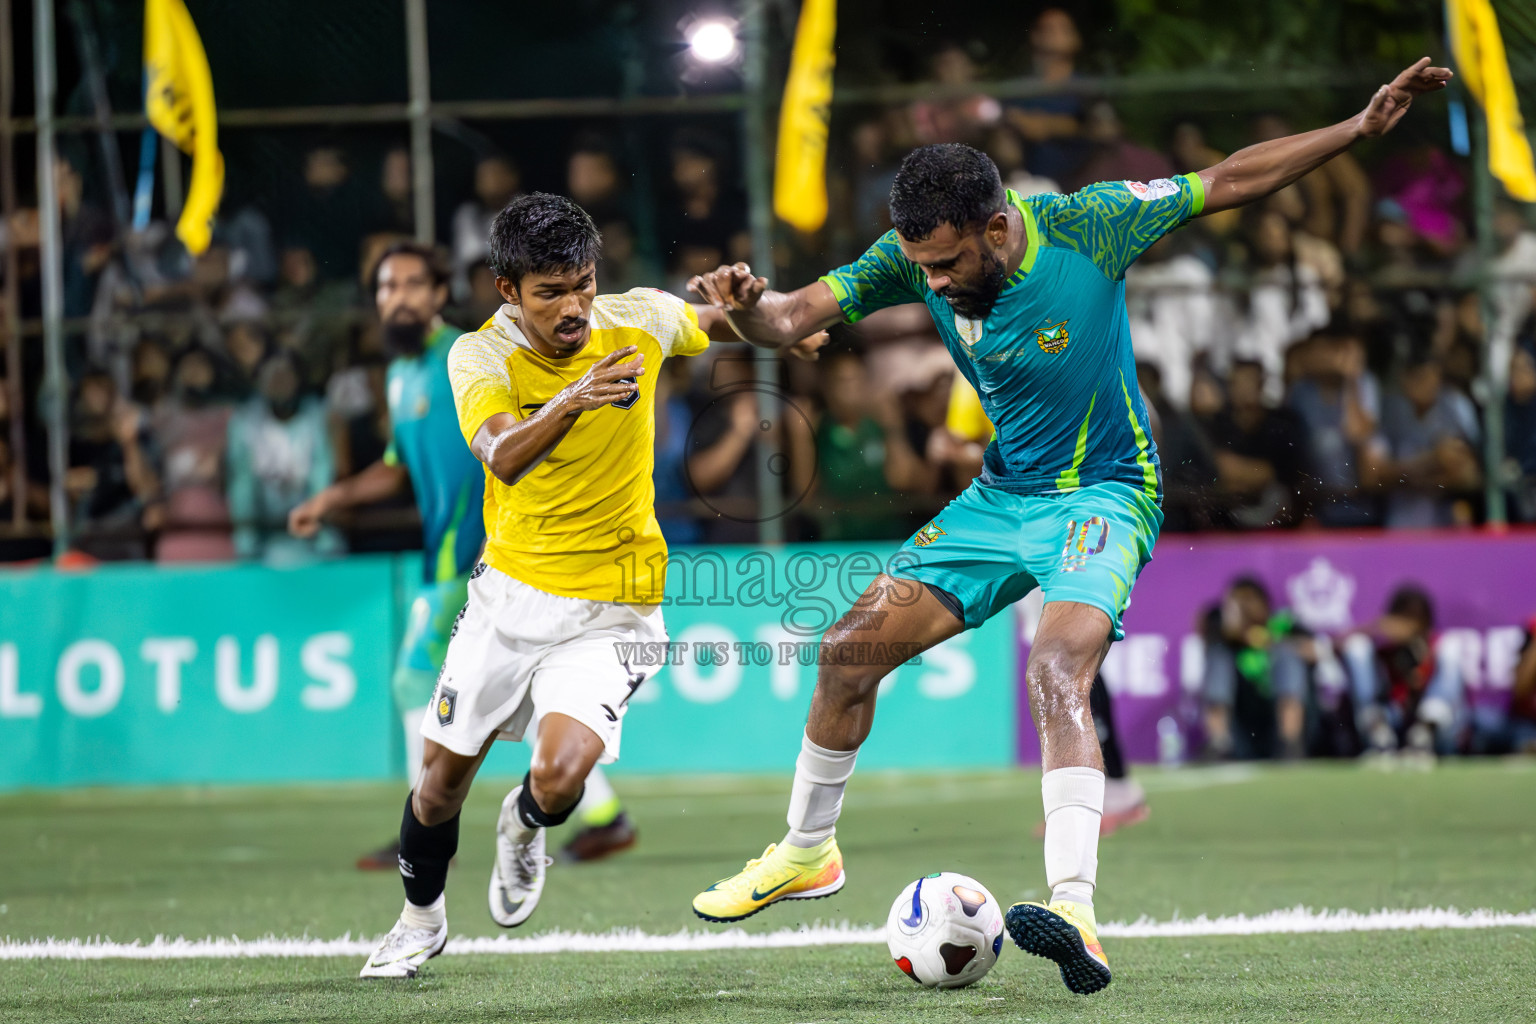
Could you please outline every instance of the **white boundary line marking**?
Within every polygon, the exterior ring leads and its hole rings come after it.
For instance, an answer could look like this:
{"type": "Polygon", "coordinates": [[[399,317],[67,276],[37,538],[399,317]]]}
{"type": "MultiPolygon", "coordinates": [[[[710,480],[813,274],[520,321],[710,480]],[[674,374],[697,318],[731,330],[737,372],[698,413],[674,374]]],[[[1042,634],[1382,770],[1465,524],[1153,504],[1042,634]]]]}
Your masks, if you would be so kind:
{"type": "MultiPolygon", "coordinates": [[[[1131,923],[1111,922],[1100,926],[1101,935],[1110,938],[1161,938],[1450,929],[1461,930],[1507,927],[1536,927],[1536,911],[1512,913],[1489,910],[1459,911],[1453,908],[1372,911],[1314,910],[1300,906],[1253,916],[1242,915],[1154,921],[1145,917],[1131,923]]],[[[841,945],[876,945],[884,943],[884,929],[843,923],[755,933],[735,928],[653,935],[634,929],[622,929],[600,934],[558,931],[527,937],[457,937],[450,940],[445,955],[628,952],[667,952],[794,948],[841,945]]],[[[350,934],[331,940],[267,937],[247,941],[236,937],[195,939],[158,937],[149,942],[121,943],[102,938],[26,940],[0,938],[0,960],[87,960],[120,959],[146,960],[323,957],[367,957],[379,941],[375,938],[353,938],[350,934]]]]}

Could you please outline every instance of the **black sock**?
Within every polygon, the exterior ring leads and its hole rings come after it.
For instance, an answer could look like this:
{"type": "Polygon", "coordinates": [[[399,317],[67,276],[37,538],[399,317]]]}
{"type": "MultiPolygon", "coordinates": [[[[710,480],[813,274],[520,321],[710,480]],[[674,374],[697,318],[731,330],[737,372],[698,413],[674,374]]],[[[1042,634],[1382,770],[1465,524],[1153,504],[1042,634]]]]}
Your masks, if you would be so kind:
{"type": "Polygon", "coordinates": [[[518,800],[518,810],[520,819],[527,828],[558,826],[566,821],[580,802],[580,796],[568,807],[562,811],[551,814],[541,809],[533,797],[530,774],[525,774],[518,800]]]}
{"type": "Polygon", "coordinates": [[[1122,779],[1126,777],[1125,765],[1119,745],[1113,714],[1111,698],[1101,674],[1095,676],[1090,692],[1090,708],[1100,742],[1105,774],[1108,779],[1122,779]]]}
{"type": "Polygon", "coordinates": [[[460,814],[436,826],[427,826],[418,821],[413,813],[413,793],[407,796],[400,832],[400,872],[408,901],[418,907],[433,904],[444,891],[449,864],[458,849],[460,814]]]}

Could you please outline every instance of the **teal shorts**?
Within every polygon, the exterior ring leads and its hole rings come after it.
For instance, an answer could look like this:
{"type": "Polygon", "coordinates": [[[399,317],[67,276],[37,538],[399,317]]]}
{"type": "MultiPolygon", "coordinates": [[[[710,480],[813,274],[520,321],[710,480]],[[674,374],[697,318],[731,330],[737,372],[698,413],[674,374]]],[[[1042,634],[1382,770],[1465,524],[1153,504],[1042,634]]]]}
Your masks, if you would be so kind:
{"type": "Polygon", "coordinates": [[[930,584],[954,595],[963,610],[966,628],[974,628],[1039,586],[1046,602],[1075,601],[1101,609],[1110,619],[1114,640],[1123,639],[1121,617],[1129,604],[1132,585],[1150,558],[1164,517],[1156,499],[1142,488],[1116,482],[1094,484],[1060,494],[1018,495],[975,482],[945,507],[941,514],[911,537],[887,564],[888,575],[930,584]]]}
{"type": "Polygon", "coordinates": [[[430,705],[438,674],[456,620],[467,601],[467,586],[469,578],[468,573],[445,581],[424,585],[411,602],[408,612],[405,632],[392,681],[392,691],[397,709],[404,712],[430,705]]]}

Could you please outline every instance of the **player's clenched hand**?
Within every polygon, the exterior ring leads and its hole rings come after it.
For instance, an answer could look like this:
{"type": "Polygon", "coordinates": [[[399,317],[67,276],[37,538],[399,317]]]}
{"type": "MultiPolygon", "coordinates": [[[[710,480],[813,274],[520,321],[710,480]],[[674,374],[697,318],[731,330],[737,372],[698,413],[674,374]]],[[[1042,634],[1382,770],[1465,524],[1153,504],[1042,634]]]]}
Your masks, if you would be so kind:
{"type": "Polygon", "coordinates": [[[796,342],[787,349],[790,353],[801,359],[809,361],[815,361],[819,359],[819,350],[829,342],[829,334],[825,331],[820,331],[796,342]]]}
{"type": "Polygon", "coordinates": [[[1430,58],[1424,57],[1402,72],[1390,83],[1379,88],[1359,118],[1358,124],[1361,135],[1367,137],[1377,137],[1394,127],[1407,111],[1415,96],[1443,89],[1454,75],[1450,68],[1430,67],[1430,58]]]}
{"type": "Polygon", "coordinates": [[[738,311],[754,308],[767,289],[768,281],[765,277],[754,276],[746,263],[737,263],[733,265],[723,265],[714,271],[693,277],[688,283],[688,289],[699,295],[708,303],[722,309],[738,311]]]}
{"type": "Polygon", "coordinates": [[[316,495],[292,509],[288,518],[288,530],[291,535],[305,539],[315,536],[319,530],[326,511],[323,495],[316,495]]]}
{"type": "Polygon", "coordinates": [[[643,357],[635,346],[627,346],[605,356],[591,367],[580,379],[566,388],[562,393],[569,412],[593,410],[630,397],[638,390],[638,377],[644,373],[643,357]],[[621,363],[630,356],[635,357],[621,363]]]}

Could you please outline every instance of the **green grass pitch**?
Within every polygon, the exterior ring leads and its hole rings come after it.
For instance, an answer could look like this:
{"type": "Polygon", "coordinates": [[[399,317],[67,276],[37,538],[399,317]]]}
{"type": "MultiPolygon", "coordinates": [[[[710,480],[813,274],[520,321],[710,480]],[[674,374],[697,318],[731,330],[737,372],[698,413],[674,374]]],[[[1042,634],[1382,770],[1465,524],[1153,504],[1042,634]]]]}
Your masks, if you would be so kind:
{"type": "MultiPolygon", "coordinates": [[[[365,983],[354,977],[362,958],[129,961],[0,960],[0,1021],[41,1021],[594,1021],[840,1022],[845,1021],[1536,1021],[1536,929],[1492,929],[1105,940],[1115,978],[1107,991],[1085,999],[1065,992],[1052,965],[1005,946],[999,966],[975,988],[956,992],[923,991],[899,974],[880,945],[717,952],[450,956],[433,960],[415,981],[365,983]]],[[[1152,800],[1152,819],[1102,843],[1097,907],[1101,921],[1252,914],[1296,906],[1364,910],[1436,906],[1529,912],[1536,904],[1536,761],[1446,764],[1431,772],[1378,772],[1356,764],[1140,772],[1152,800]]],[[[352,859],[389,836],[398,820],[403,786],[34,793],[0,797],[0,938],[79,938],[377,936],[392,924],[403,895],[396,877],[356,873],[352,859]]],[[[759,932],[818,922],[881,923],[900,888],[917,875],[945,868],[976,875],[1005,903],[1044,894],[1039,842],[1029,834],[1039,815],[1038,772],[954,775],[862,775],[853,781],[840,831],[850,884],[834,899],[774,906],[741,926],[759,932]]],[[[782,834],[787,779],[618,779],[642,835],[636,850],[600,865],[552,867],[542,906],[524,931],[705,930],[688,908],[692,895],[782,834]]],[[[507,779],[480,782],[463,817],[461,852],[448,884],[451,935],[501,935],[483,907],[495,816],[507,779]]]]}

